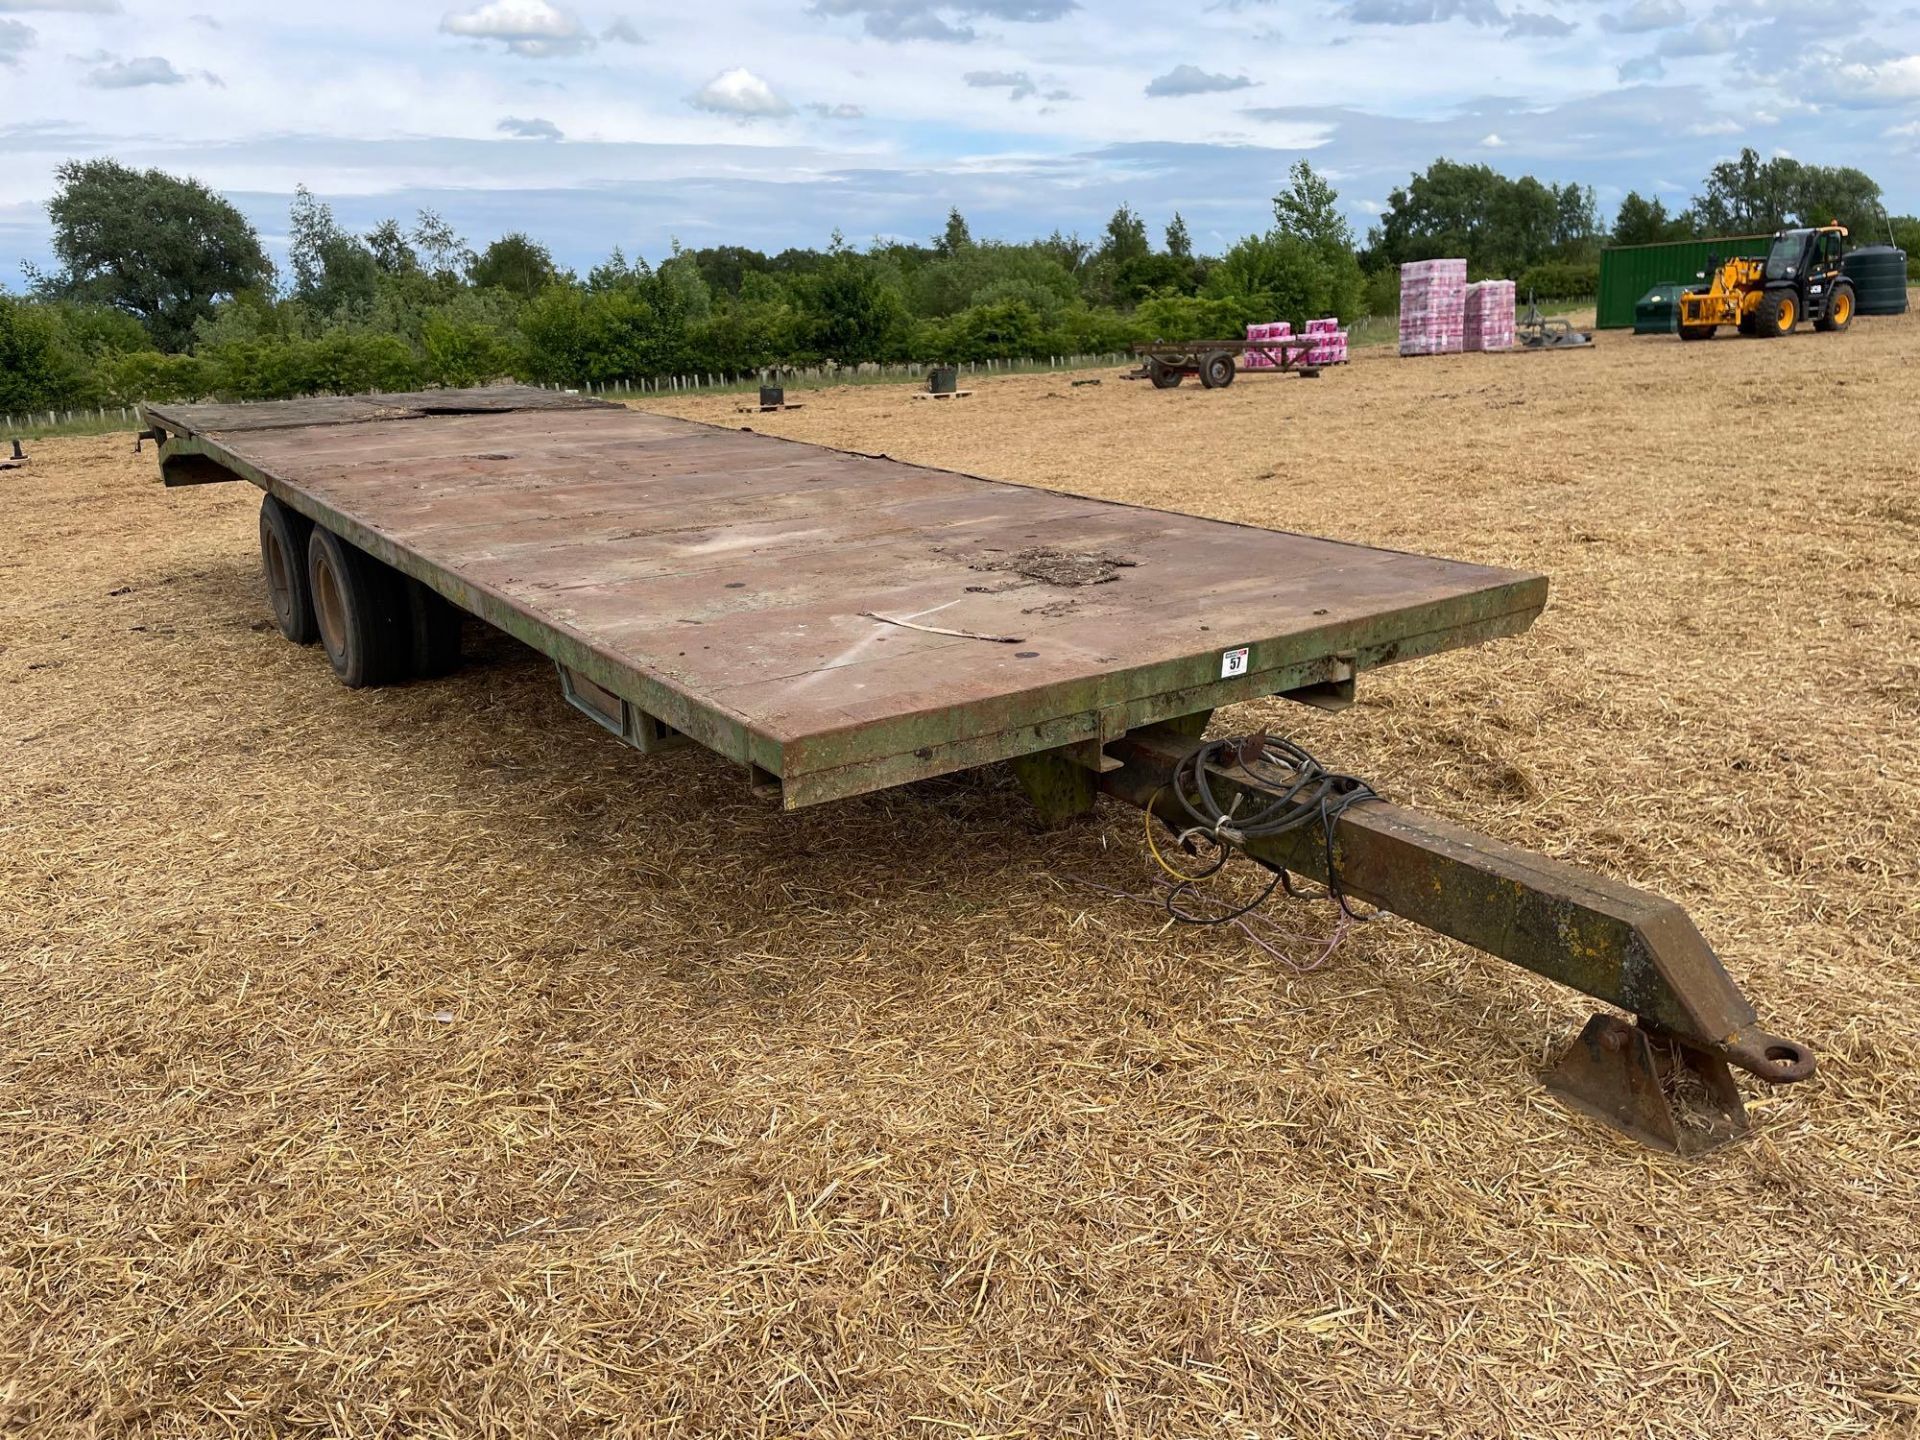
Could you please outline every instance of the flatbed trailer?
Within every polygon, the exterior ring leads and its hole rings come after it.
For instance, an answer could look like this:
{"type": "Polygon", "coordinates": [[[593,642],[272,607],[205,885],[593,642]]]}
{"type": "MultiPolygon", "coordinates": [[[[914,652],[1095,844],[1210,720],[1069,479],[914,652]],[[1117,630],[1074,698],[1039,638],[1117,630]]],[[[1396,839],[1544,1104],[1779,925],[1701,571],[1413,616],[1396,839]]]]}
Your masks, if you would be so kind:
{"type": "Polygon", "coordinates": [[[1248,354],[1259,355],[1269,363],[1264,368],[1277,373],[1293,373],[1303,378],[1318,378],[1323,367],[1308,360],[1314,350],[1326,347],[1325,337],[1303,335],[1261,340],[1200,340],[1185,342],[1145,342],[1133,344],[1131,352],[1143,358],[1139,378],[1147,379],[1158,389],[1176,388],[1188,376],[1198,377],[1205,388],[1221,388],[1231,384],[1240,365],[1248,354]]]}
{"type": "MultiPolygon", "coordinates": [[[[1546,603],[1544,577],[1150,510],[706,425],[526,386],[238,405],[148,406],[144,414],[169,486],[244,479],[263,489],[262,554],[283,634],[321,643],[352,685],[442,671],[464,614],[496,626],[552,658],[568,701],[644,755],[694,741],[741,764],[754,787],[789,810],[1005,760],[1049,821],[1091,812],[1100,794],[1140,807],[1190,839],[1176,805],[1200,771],[1256,808],[1279,784],[1261,764],[1200,740],[1216,707],[1272,695],[1338,710],[1366,669],[1523,632],[1546,603]]],[[[1727,1062],[1776,1083],[1811,1073],[1811,1052],[1758,1029],[1753,1011],[1684,914],[1671,903],[1378,800],[1348,795],[1315,826],[1267,836],[1217,823],[1207,838],[1274,871],[1308,876],[1597,996],[1639,1018],[1597,1017],[1549,1082],[1575,1104],[1653,1143],[1688,1153],[1740,1133],[1746,1122],[1727,1062]]]]}

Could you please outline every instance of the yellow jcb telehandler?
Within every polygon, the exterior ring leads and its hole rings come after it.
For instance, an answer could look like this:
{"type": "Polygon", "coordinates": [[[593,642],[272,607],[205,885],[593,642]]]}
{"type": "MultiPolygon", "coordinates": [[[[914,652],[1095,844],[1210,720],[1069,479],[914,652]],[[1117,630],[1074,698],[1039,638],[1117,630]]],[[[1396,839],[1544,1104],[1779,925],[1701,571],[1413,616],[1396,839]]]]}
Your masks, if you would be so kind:
{"type": "Polygon", "coordinates": [[[1686,341],[1710,339],[1721,325],[1734,325],[1744,335],[1768,337],[1790,334],[1804,318],[1820,331],[1844,331],[1850,326],[1857,307],[1854,286],[1841,270],[1849,231],[1835,222],[1826,226],[1783,230],[1775,234],[1766,258],[1736,257],[1710,266],[1708,287],[1686,290],[1679,298],[1678,334],[1686,341]]]}

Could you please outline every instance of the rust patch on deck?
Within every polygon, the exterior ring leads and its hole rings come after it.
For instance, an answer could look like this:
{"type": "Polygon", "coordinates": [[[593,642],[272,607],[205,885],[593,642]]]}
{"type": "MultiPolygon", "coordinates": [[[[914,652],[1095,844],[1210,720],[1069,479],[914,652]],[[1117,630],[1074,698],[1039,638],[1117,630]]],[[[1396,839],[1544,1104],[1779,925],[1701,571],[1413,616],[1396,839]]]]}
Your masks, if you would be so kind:
{"type": "Polygon", "coordinates": [[[1133,568],[1138,562],[1129,557],[1104,551],[1076,552],[1047,547],[1033,547],[1012,554],[979,559],[969,562],[974,570],[1011,572],[1031,580],[1067,587],[1079,587],[1109,583],[1117,580],[1122,569],[1133,568]]]}

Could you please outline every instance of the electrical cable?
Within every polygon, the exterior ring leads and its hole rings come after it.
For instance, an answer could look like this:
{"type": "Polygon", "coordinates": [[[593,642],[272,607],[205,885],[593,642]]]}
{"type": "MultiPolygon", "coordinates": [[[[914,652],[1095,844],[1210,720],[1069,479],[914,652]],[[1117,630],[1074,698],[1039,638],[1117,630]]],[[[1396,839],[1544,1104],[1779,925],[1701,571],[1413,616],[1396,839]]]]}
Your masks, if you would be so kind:
{"type": "Polygon", "coordinates": [[[1175,882],[1188,884],[1208,878],[1223,868],[1229,853],[1221,846],[1219,858],[1207,869],[1195,874],[1188,874],[1175,869],[1164,857],[1157,844],[1154,834],[1154,819],[1153,804],[1167,789],[1163,786],[1152,798],[1143,810],[1146,841],[1150,854],[1162,871],[1175,882]]]}
{"type": "Polygon", "coordinates": [[[1249,737],[1229,737],[1200,746],[1176,765],[1170,788],[1193,825],[1177,833],[1181,844],[1190,849],[1196,839],[1216,845],[1220,855],[1209,867],[1193,875],[1181,873],[1166,861],[1152,837],[1153,803],[1147,805],[1148,842],[1155,860],[1176,882],[1166,897],[1167,912],[1177,922],[1198,925],[1230,924],[1263,904],[1280,887],[1290,898],[1305,898],[1293,890],[1284,867],[1273,867],[1274,878],[1251,902],[1210,915],[1195,914],[1180,903],[1198,883],[1225,870],[1233,851],[1251,841],[1279,837],[1318,821],[1322,832],[1328,893],[1348,920],[1365,919],[1353,911],[1340,884],[1334,854],[1334,822],[1348,806],[1378,795],[1360,779],[1328,770],[1298,743],[1262,734],[1249,737]],[[1241,815],[1248,793],[1243,791],[1222,807],[1207,772],[1212,765],[1239,770],[1253,786],[1274,797],[1241,815]]]}

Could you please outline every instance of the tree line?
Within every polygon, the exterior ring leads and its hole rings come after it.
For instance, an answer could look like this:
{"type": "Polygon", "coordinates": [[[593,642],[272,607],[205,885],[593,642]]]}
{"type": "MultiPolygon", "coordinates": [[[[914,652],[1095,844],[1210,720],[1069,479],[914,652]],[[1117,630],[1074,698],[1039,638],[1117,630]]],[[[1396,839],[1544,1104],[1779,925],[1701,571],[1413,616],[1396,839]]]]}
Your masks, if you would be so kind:
{"type": "MultiPolygon", "coordinates": [[[[857,249],[836,233],[824,249],[679,248],[655,265],[616,249],[583,276],[562,269],[543,245],[516,232],[474,249],[433,211],[355,234],[303,186],[291,202],[287,273],[277,273],[250,224],[228,200],[196,181],[99,159],[62,165],[49,211],[57,270],[27,273],[24,295],[0,294],[0,412],[207,397],[266,399],[313,393],[474,384],[506,377],[566,385],[875,361],[962,361],[1112,352],[1138,340],[1233,336],[1249,321],[1393,313],[1403,261],[1464,255],[1475,278],[1505,276],[1544,299],[1592,295],[1601,245],[1762,230],[1837,217],[1866,232],[1882,222],[1879,187],[1862,172],[1746,153],[1712,171],[1692,203],[1677,213],[1630,193],[1610,228],[1600,223],[1592,190],[1440,159],[1396,191],[1363,242],[1353,234],[1331,185],[1302,159],[1273,200],[1271,225],[1214,255],[1199,254],[1179,213],[1154,238],[1144,217],[1123,204],[1094,241],[1060,233],[1022,243],[976,240],[959,211],[924,245],[881,240],[857,249]]],[[[1891,222],[1920,242],[1920,221],[1891,222]]]]}

